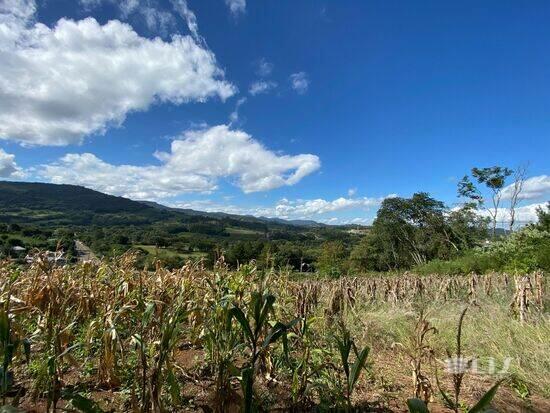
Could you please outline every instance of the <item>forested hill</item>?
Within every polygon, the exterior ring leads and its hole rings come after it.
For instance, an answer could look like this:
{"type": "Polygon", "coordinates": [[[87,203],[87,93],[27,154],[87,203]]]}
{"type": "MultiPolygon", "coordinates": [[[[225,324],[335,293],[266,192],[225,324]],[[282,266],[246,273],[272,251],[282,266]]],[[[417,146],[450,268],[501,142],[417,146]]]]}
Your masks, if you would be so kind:
{"type": "Polygon", "coordinates": [[[186,209],[171,208],[152,202],[140,202],[121,197],[113,196],[75,185],[61,185],[42,183],[12,182],[0,182],[0,222],[13,223],[30,223],[46,225],[137,225],[171,221],[202,223],[223,223],[236,227],[253,227],[259,230],[267,226],[271,228],[304,227],[323,226],[313,221],[292,221],[217,213],[211,213],[186,209]]]}
{"type": "Polygon", "coordinates": [[[3,211],[13,209],[45,210],[56,211],[66,211],[106,213],[124,212],[131,213],[141,212],[154,213],[154,209],[140,203],[124,198],[109,195],[79,186],[71,185],[61,185],[41,183],[13,182],[0,182],[0,207],[3,211]]]}
{"type": "Polygon", "coordinates": [[[74,241],[78,239],[93,250],[99,256],[115,256],[131,249],[142,252],[140,264],[154,267],[154,260],[159,258],[167,265],[174,268],[180,266],[189,259],[208,258],[211,264],[219,251],[223,251],[227,262],[232,265],[256,259],[263,253],[267,258],[279,250],[279,265],[292,265],[297,269],[303,264],[312,265],[315,253],[324,241],[339,240],[349,247],[358,241],[359,236],[351,232],[352,227],[334,227],[307,221],[290,222],[278,219],[204,212],[185,209],[170,208],[153,202],[141,202],[105,194],[78,186],[38,183],[0,182],[0,257],[10,255],[14,246],[43,249],[55,249],[59,244],[74,256],[74,241]]]}

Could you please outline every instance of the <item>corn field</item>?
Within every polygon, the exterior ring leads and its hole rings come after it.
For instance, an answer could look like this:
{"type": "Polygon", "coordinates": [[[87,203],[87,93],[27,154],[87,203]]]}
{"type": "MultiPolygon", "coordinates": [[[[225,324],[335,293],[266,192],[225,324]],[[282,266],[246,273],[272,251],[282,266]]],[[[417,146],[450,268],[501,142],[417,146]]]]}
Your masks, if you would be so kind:
{"type": "MultiPolygon", "coordinates": [[[[167,271],[159,262],[154,272],[135,269],[136,256],[130,254],[108,261],[61,267],[39,259],[29,268],[20,268],[7,261],[0,264],[0,349],[3,359],[0,377],[2,403],[17,411],[126,411],[130,412],[225,411],[425,411],[433,407],[450,411],[476,410],[477,405],[487,409],[495,395],[480,397],[485,390],[504,383],[493,402],[502,405],[512,400],[545,407],[550,387],[543,370],[550,367],[548,341],[550,327],[545,310],[548,303],[544,273],[471,275],[462,277],[420,276],[407,273],[400,276],[349,277],[332,280],[294,280],[284,271],[258,271],[252,262],[231,272],[221,259],[211,271],[192,261],[179,270],[167,271]],[[540,356],[542,375],[519,369],[503,376],[483,378],[446,373],[441,366],[443,358],[460,353],[469,336],[466,310],[448,326],[425,308],[471,308],[470,312],[496,302],[500,303],[506,322],[525,333],[526,353],[530,342],[540,356]],[[396,311],[402,331],[394,324],[382,325],[380,320],[396,311]],[[394,376],[385,372],[386,362],[397,362],[394,376]],[[412,410],[417,401],[425,410],[412,410]],[[469,378],[472,388],[464,387],[469,378]]],[[[478,311],[478,316],[491,322],[491,316],[478,311]]]]}

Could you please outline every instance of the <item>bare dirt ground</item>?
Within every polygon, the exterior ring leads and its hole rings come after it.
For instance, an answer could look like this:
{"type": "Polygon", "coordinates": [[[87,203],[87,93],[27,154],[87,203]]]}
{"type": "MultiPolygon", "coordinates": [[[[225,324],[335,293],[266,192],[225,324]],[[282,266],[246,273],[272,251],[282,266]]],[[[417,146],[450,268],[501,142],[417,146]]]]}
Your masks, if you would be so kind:
{"type": "MultiPolygon", "coordinates": [[[[375,367],[376,375],[360,382],[354,397],[354,402],[357,407],[355,411],[362,412],[407,412],[406,399],[412,396],[411,377],[407,374],[409,361],[392,351],[379,351],[374,353],[370,361],[375,367]]],[[[212,411],[214,392],[214,382],[200,373],[204,353],[201,348],[187,347],[178,351],[175,358],[185,384],[182,388],[182,398],[186,404],[178,411],[185,412],[202,411],[207,412],[212,411]]],[[[115,412],[132,411],[128,393],[116,389],[108,390],[97,389],[93,382],[85,383],[77,368],[73,368],[64,375],[65,385],[87,385],[91,390],[90,395],[105,412],[115,412]]],[[[550,412],[550,401],[534,394],[524,400],[511,388],[504,385],[499,390],[493,404],[493,408],[500,412],[510,412],[525,413],[529,412],[542,413],[550,412]]],[[[262,399],[271,401],[266,411],[280,412],[291,411],[319,411],[314,407],[308,410],[289,410],[289,390],[285,385],[272,380],[258,380],[258,393],[262,399]]],[[[494,379],[486,376],[478,376],[468,375],[464,381],[462,399],[472,406],[494,383],[494,379]]],[[[46,412],[46,402],[42,400],[34,401],[29,398],[24,398],[20,406],[24,411],[40,413],[46,412]]],[[[239,383],[235,380],[231,400],[225,411],[239,413],[242,399],[239,383]]],[[[432,413],[452,411],[444,407],[439,396],[435,395],[434,399],[429,406],[432,413]]],[[[441,385],[450,390],[452,385],[449,377],[441,376],[441,385]]],[[[58,406],[62,412],[66,404],[61,401],[58,406]]]]}

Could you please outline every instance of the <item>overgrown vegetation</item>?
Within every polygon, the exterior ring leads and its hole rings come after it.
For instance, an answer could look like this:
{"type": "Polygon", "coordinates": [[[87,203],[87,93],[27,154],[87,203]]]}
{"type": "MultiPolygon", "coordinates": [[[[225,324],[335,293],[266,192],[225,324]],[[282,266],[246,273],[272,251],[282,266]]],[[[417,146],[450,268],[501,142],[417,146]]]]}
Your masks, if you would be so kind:
{"type": "Polygon", "coordinates": [[[513,225],[525,173],[500,167],[476,168],[458,184],[458,194],[466,201],[453,209],[424,192],[384,200],[371,227],[337,227],[179,210],[112,197],[77,187],[1,183],[0,262],[0,396],[4,405],[42,411],[130,411],[134,412],[209,411],[399,411],[424,412],[434,410],[481,412],[494,407],[550,411],[550,331],[546,275],[550,270],[550,204],[538,210],[538,221],[518,229],[513,225]],[[497,217],[505,195],[509,198],[510,230],[497,229],[497,217]],[[55,261],[45,250],[65,252],[67,260],[55,261]],[[516,177],[510,194],[505,194],[508,177],[516,177]],[[100,257],[91,259],[86,244],[100,257]],[[71,205],[67,193],[78,195],[71,205]]]}
{"type": "Polygon", "coordinates": [[[433,273],[448,274],[467,274],[471,272],[484,273],[491,271],[503,271],[516,274],[537,270],[550,271],[550,233],[548,224],[550,215],[550,203],[546,209],[538,209],[538,223],[529,225],[518,231],[511,233],[508,237],[500,239],[484,246],[474,248],[467,251],[453,260],[435,260],[417,267],[416,272],[427,274],[433,273]]]}
{"type": "MultiPolygon", "coordinates": [[[[448,278],[437,276],[387,276],[317,281],[291,281],[287,273],[244,265],[234,272],[221,260],[212,271],[192,263],[172,272],[158,265],[154,272],[136,269],[136,257],[132,253],[106,263],[56,267],[44,259],[23,270],[6,261],[1,263],[0,297],[3,310],[0,332],[4,354],[3,387],[4,402],[24,408],[40,406],[48,410],[65,409],[99,412],[108,408],[120,411],[183,411],[205,406],[215,411],[289,409],[339,409],[343,410],[405,407],[406,398],[421,395],[429,405],[445,405],[445,398],[433,389],[437,370],[442,389],[452,387],[452,376],[443,367],[456,336],[456,320],[466,304],[476,301],[461,326],[461,356],[493,357],[499,369],[490,375],[469,374],[463,379],[460,406],[474,406],[481,396],[474,389],[488,389],[495,381],[507,378],[510,387],[519,382],[533,395],[550,396],[548,377],[550,329],[545,311],[548,301],[542,273],[531,274],[532,290],[518,289],[526,280],[498,274],[448,278]],[[513,357],[508,371],[499,373],[508,356],[513,357]],[[514,300],[523,304],[511,312],[507,304],[514,300]],[[411,363],[398,361],[405,356],[411,363]]],[[[495,403],[527,403],[507,393],[495,403]]],[[[541,402],[528,396],[532,404],[541,402]]]]}

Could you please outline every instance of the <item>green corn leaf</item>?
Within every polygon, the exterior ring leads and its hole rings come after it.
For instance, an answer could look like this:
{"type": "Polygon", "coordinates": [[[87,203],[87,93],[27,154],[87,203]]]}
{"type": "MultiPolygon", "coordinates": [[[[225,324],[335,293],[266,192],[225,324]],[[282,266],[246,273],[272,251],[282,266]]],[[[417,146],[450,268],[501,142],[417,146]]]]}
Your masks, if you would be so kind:
{"type": "Polygon", "coordinates": [[[4,351],[4,367],[7,371],[7,367],[11,364],[16,348],[16,344],[12,343],[9,343],[5,346],[4,351]]]}
{"type": "Polygon", "coordinates": [[[469,410],[469,413],[479,413],[484,412],[496,394],[497,390],[504,380],[500,380],[491,387],[476,404],[473,408],[469,410]]]}
{"type": "Polygon", "coordinates": [[[336,339],[337,345],[341,358],[342,364],[347,378],[348,377],[349,377],[350,372],[349,371],[349,355],[351,348],[350,342],[344,338],[344,340],[341,340],[341,339],[337,337],[336,339]]]}
{"type": "Polygon", "coordinates": [[[150,323],[154,309],[155,309],[155,303],[153,302],[149,302],[148,304],[147,302],[146,308],[143,314],[143,318],[142,319],[143,325],[147,325],[150,323]]]}
{"type": "Polygon", "coordinates": [[[282,339],[283,349],[284,359],[285,363],[289,365],[290,363],[289,356],[288,337],[288,333],[289,332],[285,331],[285,334],[282,335],[282,339]]]}
{"type": "Polygon", "coordinates": [[[427,406],[425,402],[419,399],[414,398],[412,399],[408,399],[407,402],[408,409],[410,413],[429,413],[428,407],[427,406]]]}
{"type": "Polygon", "coordinates": [[[178,381],[174,374],[172,369],[170,367],[168,370],[167,378],[167,382],[169,386],[169,389],[171,397],[173,401],[176,405],[181,405],[181,388],[178,381]]]}
{"type": "Polygon", "coordinates": [[[261,294],[257,292],[253,292],[251,295],[251,299],[250,306],[253,310],[253,316],[256,323],[257,325],[260,319],[262,303],[262,298],[263,298],[261,294]]]}
{"type": "Polygon", "coordinates": [[[266,349],[270,344],[274,342],[282,336],[286,331],[286,327],[283,323],[278,322],[270,331],[264,340],[263,345],[262,343],[261,349],[262,351],[266,349]]]}
{"type": "Polygon", "coordinates": [[[350,392],[352,391],[360,375],[362,370],[364,367],[370,350],[369,347],[365,347],[358,355],[356,360],[352,367],[350,375],[350,381],[349,379],[350,387],[350,392]]]}
{"type": "Polygon", "coordinates": [[[250,341],[254,341],[254,336],[248,321],[246,317],[241,309],[237,307],[233,307],[230,311],[232,317],[234,317],[239,323],[240,324],[243,331],[250,341]]]}
{"type": "Polygon", "coordinates": [[[275,297],[272,295],[268,295],[263,298],[263,305],[261,309],[259,317],[255,326],[255,335],[257,336],[266,323],[269,312],[272,311],[274,302],[275,302],[275,297]]]}

